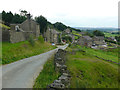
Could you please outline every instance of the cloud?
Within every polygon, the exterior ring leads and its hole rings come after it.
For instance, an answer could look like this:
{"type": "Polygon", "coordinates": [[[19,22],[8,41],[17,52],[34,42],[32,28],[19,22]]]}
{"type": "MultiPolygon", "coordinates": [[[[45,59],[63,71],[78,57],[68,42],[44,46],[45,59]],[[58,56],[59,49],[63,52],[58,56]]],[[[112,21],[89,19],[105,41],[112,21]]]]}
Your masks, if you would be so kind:
{"type": "Polygon", "coordinates": [[[118,15],[118,1],[120,0],[16,0],[2,0],[1,3],[2,3],[1,6],[0,11],[4,10],[7,11],[12,11],[14,13],[19,13],[19,9],[27,10],[29,12],[35,17],[36,16],[42,15],[46,17],[49,20],[54,23],[55,22],[60,21],[67,24],[68,25],[76,26],[79,25],[102,25],[103,22],[107,22],[103,25],[107,26],[112,24],[110,21],[113,20],[113,21],[113,26],[116,26],[114,23],[116,24],[116,20],[114,20],[113,19],[113,17],[117,17],[118,15]],[[107,17],[112,17],[108,19],[103,19],[107,17]],[[99,19],[100,18],[102,19],[99,19]],[[98,23],[100,24],[97,24],[98,23]]]}

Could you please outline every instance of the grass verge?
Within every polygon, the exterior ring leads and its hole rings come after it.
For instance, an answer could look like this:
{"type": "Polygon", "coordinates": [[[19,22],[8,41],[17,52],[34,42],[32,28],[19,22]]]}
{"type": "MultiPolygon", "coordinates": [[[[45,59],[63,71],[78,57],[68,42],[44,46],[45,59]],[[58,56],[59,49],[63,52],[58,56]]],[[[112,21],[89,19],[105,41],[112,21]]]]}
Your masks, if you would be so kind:
{"type": "Polygon", "coordinates": [[[35,83],[33,88],[46,88],[47,86],[48,85],[52,83],[55,79],[57,79],[60,74],[61,73],[57,73],[55,72],[53,60],[54,60],[54,56],[51,57],[53,58],[51,58],[46,62],[42,71],[43,72],[40,72],[39,76],[36,78],[35,83]]]}
{"type": "Polygon", "coordinates": [[[21,59],[30,57],[31,56],[37,55],[48,51],[52,49],[53,49],[57,48],[53,46],[48,43],[46,43],[42,42],[42,43],[38,40],[39,41],[35,41],[35,45],[33,46],[27,41],[20,42],[12,44],[12,43],[3,42],[2,45],[2,64],[7,64],[21,59]]]}

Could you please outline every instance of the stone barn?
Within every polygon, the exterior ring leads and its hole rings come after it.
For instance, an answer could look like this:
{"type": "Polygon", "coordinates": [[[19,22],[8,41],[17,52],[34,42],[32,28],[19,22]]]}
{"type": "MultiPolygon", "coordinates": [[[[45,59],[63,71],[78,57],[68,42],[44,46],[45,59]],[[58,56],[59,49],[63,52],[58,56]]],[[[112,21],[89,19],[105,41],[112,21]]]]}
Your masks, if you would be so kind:
{"type": "Polygon", "coordinates": [[[40,28],[38,23],[31,19],[31,18],[30,14],[27,14],[27,18],[23,23],[19,24],[11,24],[10,26],[10,30],[2,30],[2,41],[6,41],[9,42],[14,43],[22,41],[28,40],[29,36],[31,35],[36,38],[38,38],[40,34],[40,28]]]}

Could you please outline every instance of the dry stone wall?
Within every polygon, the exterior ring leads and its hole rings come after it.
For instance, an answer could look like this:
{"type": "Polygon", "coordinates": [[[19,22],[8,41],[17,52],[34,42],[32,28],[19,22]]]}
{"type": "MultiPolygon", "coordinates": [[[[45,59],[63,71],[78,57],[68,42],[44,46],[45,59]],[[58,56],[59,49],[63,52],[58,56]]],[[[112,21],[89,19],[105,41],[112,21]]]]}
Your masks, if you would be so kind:
{"type": "Polygon", "coordinates": [[[52,90],[61,89],[68,88],[70,84],[70,80],[71,78],[70,73],[67,69],[67,66],[65,65],[66,61],[66,54],[67,52],[65,50],[59,49],[57,53],[56,52],[54,60],[55,70],[56,72],[60,72],[61,74],[61,76],[51,84],[47,86],[47,88],[48,90],[52,90]]]}

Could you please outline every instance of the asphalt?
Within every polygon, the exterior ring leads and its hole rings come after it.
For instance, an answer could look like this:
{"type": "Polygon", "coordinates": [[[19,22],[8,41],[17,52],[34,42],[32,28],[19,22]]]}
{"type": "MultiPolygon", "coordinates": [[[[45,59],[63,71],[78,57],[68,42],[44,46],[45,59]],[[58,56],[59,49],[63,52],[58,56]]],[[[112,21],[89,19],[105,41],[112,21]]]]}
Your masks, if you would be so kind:
{"type": "Polygon", "coordinates": [[[59,49],[59,48],[64,49],[69,45],[65,45],[63,46],[58,46],[58,48],[47,52],[36,56],[34,56],[20,60],[10,64],[4,65],[2,67],[2,88],[32,88],[34,84],[34,82],[37,77],[42,70],[43,68],[43,66],[48,59],[59,49]]]}

